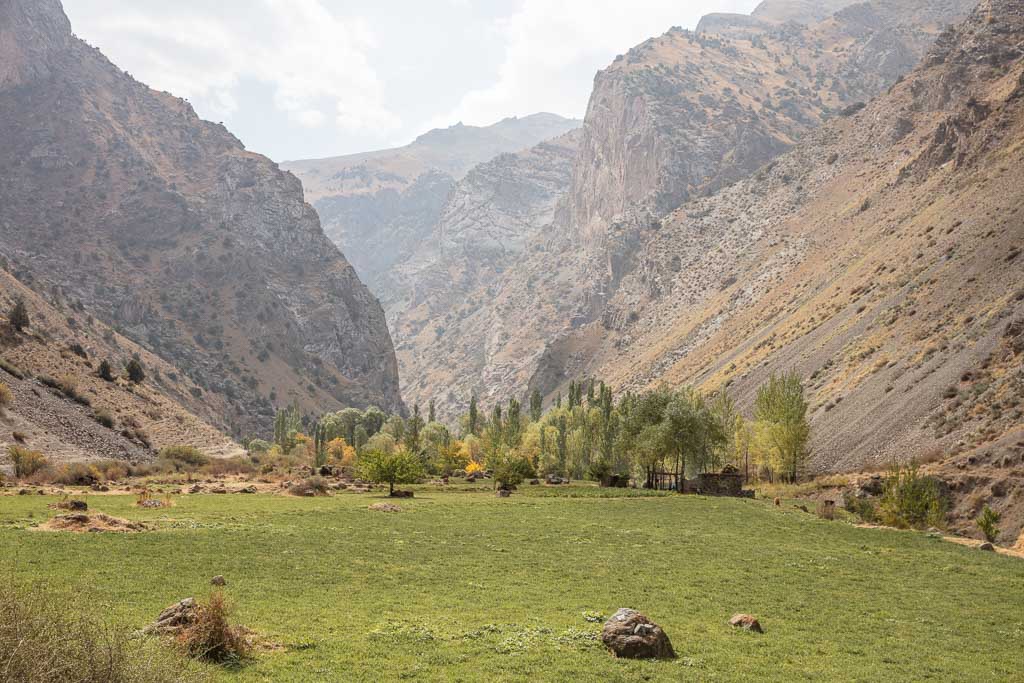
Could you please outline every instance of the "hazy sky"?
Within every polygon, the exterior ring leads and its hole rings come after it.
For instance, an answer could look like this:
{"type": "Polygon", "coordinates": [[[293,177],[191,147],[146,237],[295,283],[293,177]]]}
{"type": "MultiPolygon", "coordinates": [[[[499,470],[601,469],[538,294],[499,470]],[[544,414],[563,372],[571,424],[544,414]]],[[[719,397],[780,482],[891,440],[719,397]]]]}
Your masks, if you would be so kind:
{"type": "Polygon", "coordinates": [[[225,123],[249,148],[280,160],[330,156],[404,144],[427,130],[457,123],[487,125],[505,117],[545,111],[582,118],[595,72],[634,45],[675,25],[693,28],[703,14],[714,11],[751,12],[757,0],[63,0],[77,34],[100,49],[119,66],[149,85],[189,99],[202,117],[225,123]]]}

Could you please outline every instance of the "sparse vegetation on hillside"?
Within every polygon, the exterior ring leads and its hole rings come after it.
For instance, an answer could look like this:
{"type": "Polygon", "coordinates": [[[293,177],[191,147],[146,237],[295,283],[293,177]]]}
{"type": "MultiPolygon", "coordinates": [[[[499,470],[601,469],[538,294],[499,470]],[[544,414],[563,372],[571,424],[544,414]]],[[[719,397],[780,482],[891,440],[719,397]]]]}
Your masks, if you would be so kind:
{"type": "Polygon", "coordinates": [[[24,331],[30,325],[30,320],[27,306],[22,298],[17,298],[8,313],[8,320],[11,328],[18,332],[24,331]]]}
{"type": "Polygon", "coordinates": [[[13,445],[8,448],[8,454],[13,464],[15,476],[20,479],[29,477],[39,472],[48,466],[48,462],[44,455],[38,451],[34,451],[19,445],[13,445]]]}

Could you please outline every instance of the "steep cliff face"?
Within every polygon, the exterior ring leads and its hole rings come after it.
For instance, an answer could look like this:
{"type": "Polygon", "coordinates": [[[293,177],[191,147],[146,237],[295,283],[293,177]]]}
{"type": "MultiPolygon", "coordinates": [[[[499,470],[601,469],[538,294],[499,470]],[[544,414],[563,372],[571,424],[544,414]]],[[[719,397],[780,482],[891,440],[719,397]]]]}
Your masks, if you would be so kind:
{"type": "Polygon", "coordinates": [[[0,88],[0,251],[46,286],[56,288],[187,373],[199,386],[227,399],[229,418],[237,432],[258,431],[276,406],[294,400],[309,409],[345,404],[401,409],[396,361],[381,307],[321,229],[316,213],[304,202],[300,181],[266,158],[250,153],[223,127],[200,120],[186,102],[140,84],[72,35],[58,0],[31,2],[5,1],[4,51],[29,56],[45,52],[44,63],[16,69],[0,88]],[[48,47],[39,45],[39,27],[47,27],[48,47]]]}
{"type": "Polygon", "coordinates": [[[712,197],[694,199],[669,216],[637,253],[637,267],[624,277],[600,321],[579,330],[549,349],[549,358],[565,375],[595,374],[626,390],[660,382],[691,383],[710,389],[728,386],[747,406],[768,374],[796,368],[809,381],[814,439],[814,466],[821,470],[845,470],[923,455],[951,455],[950,471],[973,475],[967,491],[990,480],[972,470],[978,460],[1004,470],[1019,462],[1024,396],[1021,333],[1024,328],[1024,226],[1019,209],[1024,163],[1024,10],[1017,1],[985,1],[965,24],[943,34],[917,70],[853,116],[837,118],[770,165],[712,197]],[[586,355],[573,357],[572,350],[586,347],[586,355]]]}
{"type": "Polygon", "coordinates": [[[303,182],[307,200],[313,203],[320,215],[327,235],[345,251],[360,275],[377,295],[384,299],[392,299],[399,294],[391,290],[392,268],[411,258],[439,221],[449,193],[455,184],[472,168],[502,154],[518,152],[577,128],[581,122],[543,113],[521,118],[510,118],[487,127],[457,125],[447,129],[430,131],[406,147],[335,158],[284,163],[283,167],[295,173],[303,182]]]}
{"type": "Polygon", "coordinates": [[[847,9],[817,22],[781,23],[772,19],[718,15],[704,22],[699,33],[674,29],[631,50],[598,75],[583,129],[570,189],[556,210],[554,228],[541,232],[513,265],[476,295],[465,297],[471,307],[451,321],[428,346],[475,359],[465,370],[447,354],[423,353],[422,337],[404,342],[402,352],[425,359],[404,378],[410,400],[437,399],[444,415],[464,408],[472,386],[482,399],[503,400],[532,386],[550,394],[601,345],[599,336],[577,333],[607,316],[606,308],[623,279],[643,264],[637,255],[661,230],[663,217],[687,201],[723,190],[788,150],[827,121],[853,113],[857,105],[882,92],[914,66],[946,24],[966,14],[973,0],[907,1],[881,0],[847,9]]]}
{"type": "Polygon", "coordinates": [[[486,385],[501,386],[505,378],[477,375],[487,367],[487,354],[500,345],[501,320],[492,320],[488,302],[511,267],[518,268],[532,250],[544,248],[538,243],[554,223],[556,210],[568,187],[578,147],[578,130],[517,154],[506,154],[473,169],[454,187],[429,238],[420,244],[412,257],[393,268],[391,290],[396,296],[384,302],[396,341],[405,394],[412,401],[424,402],[434,395],[420,392],[436,390],[427,378],[442,367],[453,374],[441,400],[444,408],[475,391],[483,393],[486,385]],[[486,321],[476,315],[485,310],[486,321]]]}

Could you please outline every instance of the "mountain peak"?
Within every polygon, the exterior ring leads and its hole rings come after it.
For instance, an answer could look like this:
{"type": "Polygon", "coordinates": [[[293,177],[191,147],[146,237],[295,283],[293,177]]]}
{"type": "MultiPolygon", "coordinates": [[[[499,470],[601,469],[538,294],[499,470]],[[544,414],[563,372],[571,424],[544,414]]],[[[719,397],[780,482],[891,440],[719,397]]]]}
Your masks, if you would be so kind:
{"type": "Polygon", "coordinates": [[[17,86],[36,79],[47,77],[51,72],[54,57],[65,49],[72,37],[71,26],[59,0],[0,0],[0,90],[17,86]]]}

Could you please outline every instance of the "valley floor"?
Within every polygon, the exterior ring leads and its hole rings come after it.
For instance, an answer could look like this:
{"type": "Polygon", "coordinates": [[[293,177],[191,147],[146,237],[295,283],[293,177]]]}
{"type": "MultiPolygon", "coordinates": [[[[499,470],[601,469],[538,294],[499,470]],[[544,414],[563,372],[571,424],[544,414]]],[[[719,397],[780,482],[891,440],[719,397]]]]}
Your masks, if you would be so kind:
{"type": "Polygon", "coordinates": [[[268,494],[178,496],[172,509],[140,510],[131,495],[86,496],[91,509],[151,524],[152,531],[129,535],[44,533],[32,529],[54,514],[51,496],[0,496],[0,573],[19,582],[41,581],[52,591],[68,591],[109,608],[111,617],[129,628],[141,628],[166,606],[187,596],[206,598],[212,575],[223,574],[239,621],[282,647],[262,654],[238,671],[210,669],[217,681],[422,681],[933,680],[1019,680],[1024,638],[1024,562],[944,542],[925,534],[858,528],[766,502],[583,488],[527,488],[505,500],[486,492],[449,492],[420,487],[399,513],[372,512],[367,506],[384,500],[378,493],[310,499],[268,494]],[[669,663],[614,660],[598,639],[603,620],[623,606],[636,608],[664,627],[680,658],[669,663]],[[735,630],[727,622],[737,611],[757,614],[766,631],[762,636],[735,630]]]}

